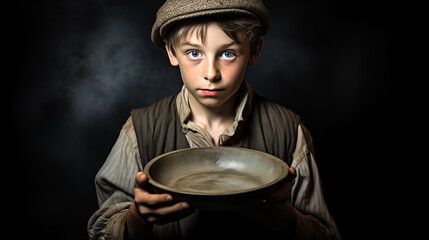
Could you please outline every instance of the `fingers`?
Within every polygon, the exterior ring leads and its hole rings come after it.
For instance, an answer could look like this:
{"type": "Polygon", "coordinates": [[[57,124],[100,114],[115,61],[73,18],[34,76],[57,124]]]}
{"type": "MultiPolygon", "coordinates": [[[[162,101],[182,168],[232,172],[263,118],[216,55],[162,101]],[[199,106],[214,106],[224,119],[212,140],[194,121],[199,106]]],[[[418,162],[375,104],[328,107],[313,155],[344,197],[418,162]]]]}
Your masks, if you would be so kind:
{"type": "Polygon", "coordinates": [[[156,194],[152,193],[153,189],[151,185],[148,181],[148,176],[142,172],[138,172],[136,175],[134,185],[134,202],[141,216],[148,222],[156,224],[162,224],[176,220],[185,217],[193,212],[188,203],[184,202],[180,202],[174,201],[173,197],[169,194],[164,193],[162,194],[156,194]]]}
{"type": "Polygon", "coordinates": [[[171,205],[159,208],[153,208],[141,207],[141,211],[143,216],[145,216],[147,221],[154,224],[163,224],[177,220],[187,216],[191,214],[194,210],[190,208],[189,209],[189,204],[185,202],[180,202],[173,205],[171,205]]]}
{"type": "Polygon", "coordinates": [[[185,202],[174,203],[171,198],[169,199],[162,196],[146,196],[153,199],[152,200],[146,199],[143,200],[144,203],[137,204],[137,207],[141,215],[147,222],[155,224],[163,224],[177,220],[187,216],[191,214],[194,210],[190,208],[189,204],[185,202]]]}
{"type": "Polygon", "coordinates": [[[148,176],[144,173],[139,171],[136,175],[134,185],[135,186],[134,191],[134,198],[135,202],[139,205],[143,205],[154,208],[155,207],[171,202],[173,199],[171,195],[169,194],[153,194],[153,189],[151,185],[150,185],[148,181],[148,176]]]}
{"type": "Polygon", "coordinates": [[[148,192],[143,189],[135,189],[134,193],[135,197],[134,198],[137,203],[145,205],[149,207],[155,207],[164,205],[171,202],[173,199],[171,195],[167,194],[153,194],[148,192]]]}

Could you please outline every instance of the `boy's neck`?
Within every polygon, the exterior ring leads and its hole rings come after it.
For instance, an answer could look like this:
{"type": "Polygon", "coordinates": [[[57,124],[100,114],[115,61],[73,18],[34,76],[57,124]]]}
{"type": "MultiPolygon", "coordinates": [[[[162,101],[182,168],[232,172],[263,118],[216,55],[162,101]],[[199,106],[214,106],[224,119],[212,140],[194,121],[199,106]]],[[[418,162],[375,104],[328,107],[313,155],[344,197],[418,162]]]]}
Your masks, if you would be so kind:
{"type": "Polygon", "coordinates": [[[191,110],[191,121],[203,128],[207,130],[211,135],[215,144],[217,144],[219,136],[223,133],[225,129],[232,125],[234,121],[236,113],[236,107],[238,94],[236,93],[228,99],[225,103],[218,107],[213,108],[209,108],[203,105],[199,102],[189,93],[189,103],[191,110]]]}

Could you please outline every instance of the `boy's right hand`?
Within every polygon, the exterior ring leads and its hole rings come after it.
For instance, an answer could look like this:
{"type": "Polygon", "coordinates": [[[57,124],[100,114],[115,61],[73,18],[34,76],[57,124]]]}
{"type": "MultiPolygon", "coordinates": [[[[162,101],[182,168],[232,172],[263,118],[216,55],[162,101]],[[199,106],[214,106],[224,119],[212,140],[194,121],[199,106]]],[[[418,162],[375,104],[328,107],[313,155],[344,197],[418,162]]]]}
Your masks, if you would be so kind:
{"type": "Polygon", "coordinates": [[[170,194],[154,194],[152,186],[149,184],[147,175],[141,171],[136,174],[134,185],[134,201],[129,210],[127,215],[126,232],[130,239],[135,239],[129,235],[138,236],[148,235],[152,233],[152,224],[164,224],[175,221],[190,215],[194,212],[187,202],[176,202],[170,194]],[[136,233],[146,229],[146,233],[136,233]]]}
{"type": "Polygon", "coordinates": [[[148,182],[148,178],[146,174],[142,172],[138,172],[135,177],[134,190],[134,203],[138,209],[140,214],[147,222],[155,224],[164,224],[175,221],[190,215],[193,211],[189,206],[188,202],[177,202],[173,201],[173,197],[169,194],[152,194],[153,188],[148,182]]]}

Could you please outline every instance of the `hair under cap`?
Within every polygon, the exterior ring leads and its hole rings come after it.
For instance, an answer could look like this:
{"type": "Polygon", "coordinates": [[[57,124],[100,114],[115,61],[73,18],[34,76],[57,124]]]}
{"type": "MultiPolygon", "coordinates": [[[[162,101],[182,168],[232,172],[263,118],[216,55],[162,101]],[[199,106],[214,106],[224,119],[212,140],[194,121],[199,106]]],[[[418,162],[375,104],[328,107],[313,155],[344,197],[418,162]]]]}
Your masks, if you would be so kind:
{"type": "Polygon", "coordinates": [[[154,43],[160,47],[164,47],[163,37],[164,38],[169,26],[173,23],[182,20],[202,16],[226,13],[233,13],[242,14],[258,18],[260,21],[262,29],[262,34],[265,35],[268,31],[270,24],[269,12],[262,2],[261,0],[166,0],[166,2],[162,5],[157,14],[155,23],[152,29],[151,38],[154,43]]]}

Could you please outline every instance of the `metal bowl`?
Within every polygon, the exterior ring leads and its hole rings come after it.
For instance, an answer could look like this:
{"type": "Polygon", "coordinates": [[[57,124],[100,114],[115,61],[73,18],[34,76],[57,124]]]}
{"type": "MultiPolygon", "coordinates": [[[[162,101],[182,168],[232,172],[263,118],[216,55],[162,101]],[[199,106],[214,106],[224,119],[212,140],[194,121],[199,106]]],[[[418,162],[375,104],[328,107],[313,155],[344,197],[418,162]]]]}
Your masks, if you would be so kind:
{"type": "Polygon", "coordinates": [[[279,182],[287,176],[289,169],[288,165],[279,158],[263,152],[249,149],[232,147],[202,147],[200,148],[190,148],[173,151],[161,155],[153,159],[145,166],[144,171],[149,176],[149,181],[158,193],[170,193],[173,197],[179,201],[186,201],[194,208],[205,210],[226,210],[245,206],[263,201],[272,191],[278,182],[279,182]]]}

